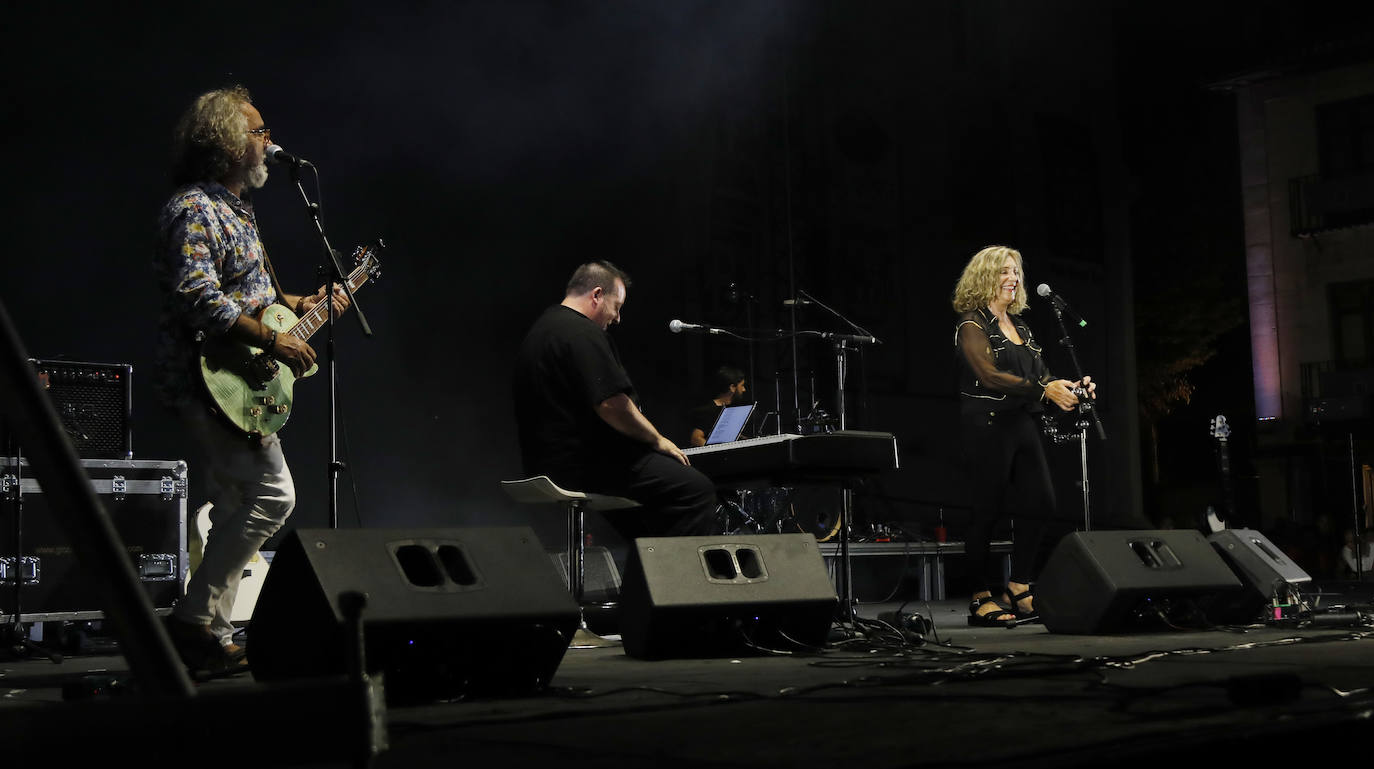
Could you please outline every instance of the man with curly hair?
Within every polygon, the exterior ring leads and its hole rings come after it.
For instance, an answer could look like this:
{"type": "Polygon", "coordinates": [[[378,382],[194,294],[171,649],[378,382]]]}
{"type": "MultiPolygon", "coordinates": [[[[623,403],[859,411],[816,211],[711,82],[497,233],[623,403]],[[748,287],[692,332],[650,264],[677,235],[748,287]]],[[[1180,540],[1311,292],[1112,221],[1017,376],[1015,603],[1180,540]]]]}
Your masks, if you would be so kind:
{"type": "MultiPolygon", "coordinates": [[[[173,180],[178,187],[161,212],[154,266],[163,295],[154,381],[159,400],[179,414],[205,455],[212,499],[211,526],[200,562],[166,624],[183,662],[192,670],[219,673],[246,670],[245,651],[232,641],[234,629],[230,617],[243,569],[270,536],[280,528],[295,505],[294,485],[277,434],[255,439],[234,430],[213,414],[195,370],[201,341],[219,336],[259,348],[300,376],[315,364],[316,353],[306,342],[286,333],[278,334],[258,319],[263,309],[278,303],[302,314],[325,299],[325,287],[308,296],[280,292],[270,268],[247,194],[267,181],[265,158],[271,135],[244,87],[213,90],[197,97],[178,122],[174,135],[173,180]]],[[[337,287],[334,308],[341,313],[349,303],[337,287]]]]}

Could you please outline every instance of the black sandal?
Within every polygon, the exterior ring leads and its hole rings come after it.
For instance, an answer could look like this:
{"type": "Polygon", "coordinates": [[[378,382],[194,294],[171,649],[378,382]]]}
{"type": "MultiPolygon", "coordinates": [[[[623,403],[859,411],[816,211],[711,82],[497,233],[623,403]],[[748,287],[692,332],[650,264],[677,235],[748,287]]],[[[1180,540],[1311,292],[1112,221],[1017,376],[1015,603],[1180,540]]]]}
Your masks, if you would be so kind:
{"type": "Polygon", "coordinates": [[[970,606],[970,614],[968,618],[968,625],[976,627],[1002,627],[1011,628],[1016,626],[1016,619],[997,619],[1005,615],[1014,615],[1014,612],[1005,610],[989,595],[984,597],[972,599],[970,606]],[[978,609],[989,603],[996,605],[1000,611],[979,614],[978,609]]]}
{"type": "Polygon", "coordinates": [[[1019,607],[1020,601],[1029,598],[1034,599],[1033,590],[1029,587],[1024,591],[1018,594],[1013,595],[1010,587],[1005,587],[1005,594],[1008,598],[1009,608],[1008,612],[1014,614],[1018,623],[1030,623],[1039,621],[1038,612],[1033,608],[1028,612],[1021,611],[1019,607]]]}

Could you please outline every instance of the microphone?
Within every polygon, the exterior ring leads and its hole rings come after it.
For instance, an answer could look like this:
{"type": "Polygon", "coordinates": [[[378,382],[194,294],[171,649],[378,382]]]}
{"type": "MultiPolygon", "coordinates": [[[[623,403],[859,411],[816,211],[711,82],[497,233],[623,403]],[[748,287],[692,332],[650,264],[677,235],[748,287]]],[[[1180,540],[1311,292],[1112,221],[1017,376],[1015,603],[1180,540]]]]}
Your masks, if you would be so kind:
{"type": "Polygon", "coordinates": [[[290,154],[286,152],[277,144],[270,144],[266,150],[266,160],[271,163],[299,168],[314,168],[313,164],[307,160],[290,154]]]}
{"type": "Polygon", "coordinates": [[[679,319],[674,319],[669,322],[668,327],[672,333],[680,333],[685,330],[688,331],[702,331],[708,333],[714,334],[721,333],[719,329],[713,328],[699,324],[685,323],[679,319]]]}
{"type": "Polygon", "coordinates": [[[800,298],[792,298],[783,300],[782,304],[789,307],[794,306],[806,306],[814,304],[811,300],[800,298]]]}
{"type": "Polygon", "coordinates": [[[1048,298],[1060,312],[1066,313],[1076,320],[1079,327],[1086,327],[1087,324],[1085,320],[1073,310],[1063,298],[1052,290],[1048,284],[1042,283],[1037,288],[1037,294],[1042,297],[1048,298]]]}

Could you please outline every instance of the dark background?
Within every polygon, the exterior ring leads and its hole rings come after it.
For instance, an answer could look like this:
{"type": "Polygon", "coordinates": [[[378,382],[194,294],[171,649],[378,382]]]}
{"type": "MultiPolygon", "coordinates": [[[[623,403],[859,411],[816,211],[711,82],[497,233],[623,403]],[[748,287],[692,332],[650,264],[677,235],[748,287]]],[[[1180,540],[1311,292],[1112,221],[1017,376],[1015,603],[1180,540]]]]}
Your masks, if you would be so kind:
{"type": "MultiPolygon", "coordinates": [[[[926,533],[943,514],[957,531],[963,503],[955,454],[950,290],[969,254],[989,243],[1013,244],[1026,254],[1028,288],[1048,281],[1093,322],[1074,336],[1084,369],[1102,379],[1109,443],[1092,446],[1097,524],[1144,525],[1161,512],[1141,500],[1133,388],[1134,304],[1180,281],[1220,297],[1245,295],[1234,110],[1230,95],[1205,88],[1214,79],[1285,57],[1356,23],[1313,4],[1105,2],[570,2],[333,3],[310,11],[293,4],[30,10],[9,14],[7,246],[0,295],[33,357],[133,364],[135,457],[191,459],[193,490],[198,487],[193,449],[152,397],[150,377],[159,298],[150,265],[156,213],[171,190],[166,173],[172,124],[196,93],[235,82],[248,86],[278,144],[317,163],[327,236],[341,252],[382,237],[387,243],[381,280],[358,294],[375,336],[364,339],[352,314],[337,327],[341,526],[458,525],[538,520],[502,497],[497,481],[520,475],[508,381],[513,352],[530,320],[559,298],[571,269],[589,258],[611,258],[635,277],[616,337],[651,418],[681,441],[683,411],[706,397],[700,382],[721,362],[750,369],[761,411],[836,410],[831,349],[815,342],[787,343],[748,344],[667,333],[668,320],[790,329],[781,300],[804,288],[884,341],[853,357],[849,425],[897,433],[904,469],[879,479],[860,496],[861,518],[926,533]]],[[[1196,399],[1161,426],[1167,478],[1191,484],[1212,474],[1206,419],[1222,409],[1241,427],[1253,418],[1247,329],[1227,334],[1219,357],[1198,373],[1196,399]]],[[[328,381],[321,377],[298,386],[298,409],[283,435],[300,496],[294,526],[327,525],[328,381]]],[[[321,248],[288,173],[278,168],[255,200],[265,241],[288,291],[316,287],[321,248]]],[[[1077,449],[1054,451],[1066,522],[1079,519],[1077,449]]],[[[1070,372],[1047,307],[1035,300],[1027,316],[1059,373],[1070,372]]],[[[794,318],[799,328],[844,331],[844,323],[814,306],[794,318]]],[[[556,543],[561,524],[544,520],[539,529],[556,543]]]]}

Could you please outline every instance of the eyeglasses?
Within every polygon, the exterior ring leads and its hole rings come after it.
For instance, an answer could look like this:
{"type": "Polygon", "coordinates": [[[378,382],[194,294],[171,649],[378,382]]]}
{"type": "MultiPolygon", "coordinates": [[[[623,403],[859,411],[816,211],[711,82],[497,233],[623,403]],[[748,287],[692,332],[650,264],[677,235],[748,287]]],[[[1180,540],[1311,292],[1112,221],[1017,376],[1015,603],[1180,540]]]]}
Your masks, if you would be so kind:
{"type": "Polygon", "coordinates": [[[247,133],[261,138],[266,142],[271,142],[271,129],[266,127],[254,129],[248,129],[247,133]]]}

